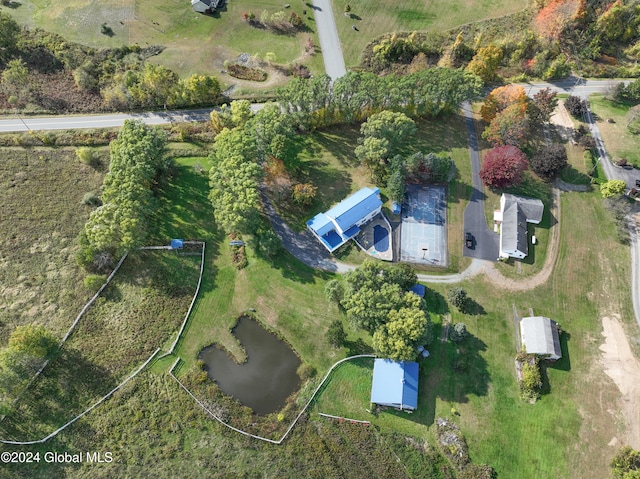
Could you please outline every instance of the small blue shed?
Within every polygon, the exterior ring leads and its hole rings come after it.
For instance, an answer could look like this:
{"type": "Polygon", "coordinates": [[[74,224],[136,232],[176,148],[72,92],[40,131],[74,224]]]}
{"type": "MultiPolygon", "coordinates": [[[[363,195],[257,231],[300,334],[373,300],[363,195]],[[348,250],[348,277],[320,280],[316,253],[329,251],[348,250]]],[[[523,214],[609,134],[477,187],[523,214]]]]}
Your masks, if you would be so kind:
{"type": "Polygon", "coordinates": [[[418,385],[419,367],[416,362],[408,361],[396,361],[389,359],[380,359],[375,359],[372,385],[371,402],[383,406],[388,406],[403,410],[416,410],[418,403],[418,385]]]}
{"type": "Polygon", "coordinates": [[[184,244],[184,241],[181,239],[171,239],[170,245],[171,249],[179,249],[183,248],[184,244]]]}
{"type": "Polygon", "coordinates": [[[421,297],[422,298],[424,298],[426,291],[426,289],[424,285],[418,284],[416,284],[412,287],[411,287],[409,291],[421,297]]]}

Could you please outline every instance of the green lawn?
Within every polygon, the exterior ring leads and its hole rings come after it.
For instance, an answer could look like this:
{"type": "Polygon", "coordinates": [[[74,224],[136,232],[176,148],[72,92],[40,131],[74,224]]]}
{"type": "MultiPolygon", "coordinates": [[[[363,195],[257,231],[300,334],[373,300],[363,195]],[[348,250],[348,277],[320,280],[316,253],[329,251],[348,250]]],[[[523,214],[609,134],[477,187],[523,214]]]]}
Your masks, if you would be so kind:
{"type": "Polygon", "coordinates": [[[333,3],[333,11],[347,66],[356,66],[359,62],[362,51],[368,43],[382,34],[401,31],[428,30],[442,31],[473,22],[514,13],[526,8],[527,2],[520,0],[515,1],[499,0],[484,0],[480,2],[474,2],[470,0],[457,0],[453,1],[439,0],[428,2],[412,0],[394,4],[377,0],[338,0],[333,3]],[[348,3],[351,8],[352,19],[344,16],[344,8],[348,3]],[[357,25],[358,31],[352,30],[352,25],[357,25]]]}
{"type": "Polygon", "coordinates": [[[596,118],[597,124],[603,138],[607,152],[614,162],[624,157],[629,163],[640,166],[640,136],[630,132],[626,126],[628,122],[625,118],[630,106],[613,102],[600,95],[592,95],[589,99],[591,110],[596,118]],[[608,123],[605,119],[613,119],[616,123],[608,123]]]}
{"type": "MultiPolygon", "coordinates": [[[[275,52],[277,63],[286,63],[294,61],[302,56],[306,39],[310,36],[319,45],[313,19],[305,21],[309,28],[309,33],[299,33],[295,36],[277,35],[266,30],[252,27],[241,18],[244,12],[252,11],[259,18],[264,10],[273,13],[283,9],[283,3],[271,0],[248,3],[227,2],[225,9],[214,16],[201,15],[193,11],[188,0],[170,0],[166,2],[154,2],[150,0],[99,1],[95,0],[72,0],[53,5],[43,0],[26,0],[18,3],[17,9],[4,9],[22,23],[31,27],[37,27],[63,35],[69,40],[96,47],[115,47],[127,44],[138,44],[143,47],[156,44],[165,46],[166,50],[154,60],[176,71],[183,76],[193,73],[210,73],[220,77],[223,82],[233,82],[232,77],[220,75],[225,60],[232,60],[242,53],[257,54],[263,59],[267,52],[275,52]],[[114,33],[111,37],[100,33],[100,26],[104,23],[111,27],[114,33]]],[[[289,9],[302,16],[302,10],[307,9],[312,19],[311,10],[300,2],[289,9]]],[[[311,62],[315,73],[322,73],[317,69],[320,65],[314,57],[311,62]]]]}

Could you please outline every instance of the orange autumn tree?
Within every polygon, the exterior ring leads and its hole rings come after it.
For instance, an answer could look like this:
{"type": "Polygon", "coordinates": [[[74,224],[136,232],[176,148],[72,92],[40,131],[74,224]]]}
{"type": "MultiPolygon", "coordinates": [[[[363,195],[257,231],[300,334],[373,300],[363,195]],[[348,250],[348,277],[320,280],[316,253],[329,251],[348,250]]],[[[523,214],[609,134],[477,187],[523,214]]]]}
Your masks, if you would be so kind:
{"type": "Polygon", "coordinates": [[[583,15],[585,7],[584,0],[552,0],[539,11],[533,21],[533,29],[539,36],[549,41],[558,40],[565,29],[570,23],[583,15]]]}
{"type": "Polygon", "coordinates": [[[526,108],[528,101],[524,88],[521,86],[510,84],[505,86],[499,87],[491,91],[485,99],[481,109],[481,115],[484,121],[489,123],[495,118],[497,114],[501,112],[511,105],[518,104],[526,108]]]}

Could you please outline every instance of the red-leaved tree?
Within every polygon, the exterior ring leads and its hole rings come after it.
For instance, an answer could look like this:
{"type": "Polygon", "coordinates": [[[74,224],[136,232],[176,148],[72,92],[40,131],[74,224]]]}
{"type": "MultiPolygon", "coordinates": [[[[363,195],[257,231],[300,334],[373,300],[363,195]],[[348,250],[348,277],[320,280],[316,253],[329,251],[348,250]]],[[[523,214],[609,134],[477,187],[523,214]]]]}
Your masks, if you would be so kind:
{"type": "Polygon", "coordinates": [[[539,11],[533,21],[533,27],[535,32],[543,38],[547,40],[558,40],[562,33],[572,21],[584,14],[585,3],[584,0],[551,0],[546,6],[539,11]]]}
{"type": "Polygon", "coordinates": [[[493,189],[510,187],[518,184],[522,182],[522,174],[528,167],[528,162],[525,154],[518,148],[514,146],[508,145],[494,148],[487,153],[484,159],[479,175],[485,185],[493,189]]]}

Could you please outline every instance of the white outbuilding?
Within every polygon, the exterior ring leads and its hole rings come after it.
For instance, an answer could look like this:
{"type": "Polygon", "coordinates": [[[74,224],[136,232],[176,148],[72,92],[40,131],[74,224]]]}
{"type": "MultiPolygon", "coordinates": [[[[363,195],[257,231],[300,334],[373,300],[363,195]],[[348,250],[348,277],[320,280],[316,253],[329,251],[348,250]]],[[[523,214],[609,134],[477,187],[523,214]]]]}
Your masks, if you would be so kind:
{"type": "Polygon", "coordinates": [[[562,355],[560,341],[559,328],[557,323],[549,318],[541,316],[523,317],[520,323],[520,329],[522,349],[527,353],[534,354],[547,358],[554,361],[560,359],[562,355]]]}

